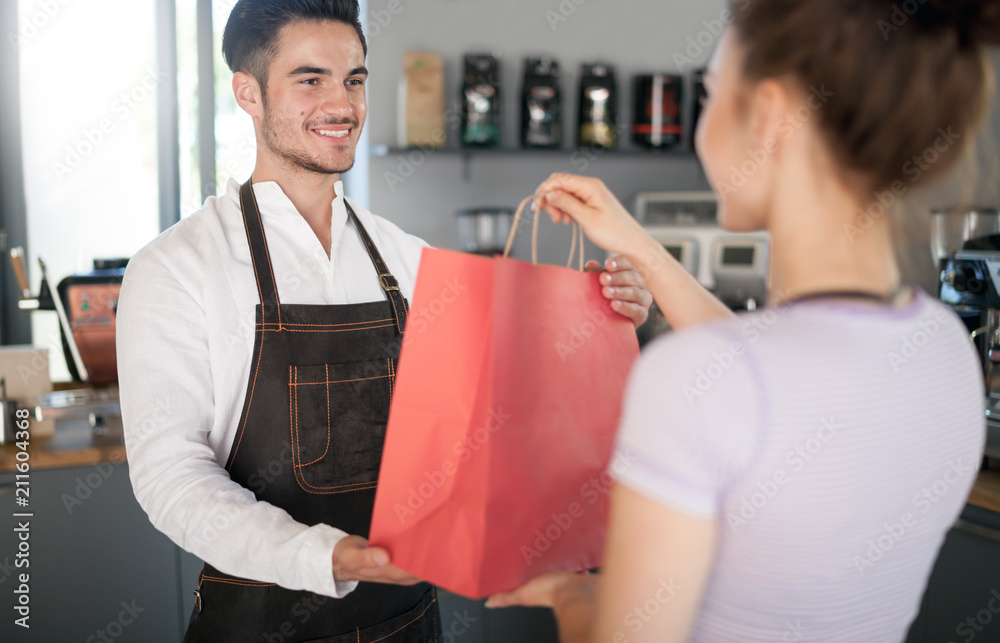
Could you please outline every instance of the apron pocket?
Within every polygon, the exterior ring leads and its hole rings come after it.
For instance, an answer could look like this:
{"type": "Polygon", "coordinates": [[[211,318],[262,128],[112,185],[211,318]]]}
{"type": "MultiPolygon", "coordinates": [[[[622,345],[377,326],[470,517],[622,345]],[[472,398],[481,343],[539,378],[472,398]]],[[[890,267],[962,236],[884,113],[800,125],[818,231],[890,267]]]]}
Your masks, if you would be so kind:
{"type": "Polygon", "coordinates": [[[356,363],[303,366],[289,366],[290,419],[295,477],[300,487],[306,492],[320,494],[346,493],[372,489],[376,486],[395,373],[393,359],[383,359],[356,363]]]}

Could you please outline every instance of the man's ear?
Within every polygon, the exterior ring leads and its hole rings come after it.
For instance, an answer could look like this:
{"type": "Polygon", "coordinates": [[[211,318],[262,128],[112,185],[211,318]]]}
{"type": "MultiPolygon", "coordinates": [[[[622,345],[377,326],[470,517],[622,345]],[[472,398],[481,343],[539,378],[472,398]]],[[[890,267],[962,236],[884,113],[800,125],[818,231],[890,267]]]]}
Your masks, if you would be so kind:
{"type": "Polygon", "coordinates": [[[232,81],[233,91],[237,104],[252,117],[257,118],[263,118],[263,102],[261,89],[256,79],[247,73],[241,71],[235,73],[232,81]]]}

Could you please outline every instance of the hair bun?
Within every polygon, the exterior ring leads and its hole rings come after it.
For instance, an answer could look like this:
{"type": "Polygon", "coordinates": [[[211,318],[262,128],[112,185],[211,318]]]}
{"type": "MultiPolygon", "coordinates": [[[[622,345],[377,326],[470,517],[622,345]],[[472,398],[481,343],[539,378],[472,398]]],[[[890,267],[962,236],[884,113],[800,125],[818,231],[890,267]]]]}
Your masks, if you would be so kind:
{"type": "Polygon", "coordinates": [[[910,3],[922,5],[927,21],[932,21],[939,26],[951,25],[959,30],[961,34],[979,44],[992,45],[1000,45],[1000,0],[909,0],[910,3]]]}

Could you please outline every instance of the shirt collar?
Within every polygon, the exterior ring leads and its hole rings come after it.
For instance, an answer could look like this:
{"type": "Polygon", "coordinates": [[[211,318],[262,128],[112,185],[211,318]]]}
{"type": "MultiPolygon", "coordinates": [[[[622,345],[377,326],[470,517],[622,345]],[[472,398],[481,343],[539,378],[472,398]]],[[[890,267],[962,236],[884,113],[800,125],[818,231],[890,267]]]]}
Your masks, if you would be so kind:
{"type": "MultiPolygon", "coordinates": [[[[298,218],[302,216],[277,183],[272,181],[253,183],[254,194],[263,218],[279,217],[283,218],[290,217],[298,218]]],[[[348,221],[344,191],[343,182],[338,180],[335,185],[336,196],[332,204],[331,237],[332,248],[334,252],[339,245],[346,229],[348,221]]],[[[231,178],[227,189],[239,208],[239,194],[241,185],[231,178]]],[[[365,218],[365,214],[355,207],[356,214],[360,217],[365,218]]]]}

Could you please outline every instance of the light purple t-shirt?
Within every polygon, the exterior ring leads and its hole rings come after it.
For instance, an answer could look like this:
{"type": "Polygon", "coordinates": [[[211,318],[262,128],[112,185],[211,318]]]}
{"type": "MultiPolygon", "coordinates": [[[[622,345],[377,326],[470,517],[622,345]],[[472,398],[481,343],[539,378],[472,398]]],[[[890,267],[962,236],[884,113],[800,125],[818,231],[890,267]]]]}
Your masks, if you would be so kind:
{"type": "Polygon", "coordinates": [[[719,538],[705,595],[690,640],[701,642],[901,642],[916,615],[937,551],[965,503],[977,472],[985,442],[984,394],[981,369],[963,322],[939,302],[920,291],[905,308],[890,309],[859,300],[817,300],[757,312],[666,336],[648,347],[631,375],[619,441],[636,461],[618,477],[627,486],[678,511],[719,520],[719,538]]]}

